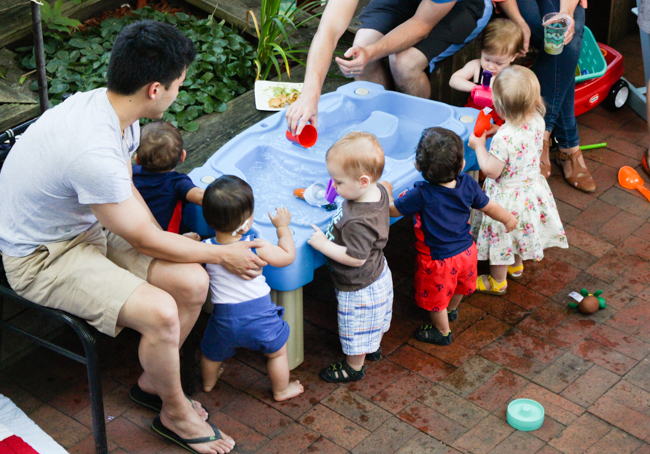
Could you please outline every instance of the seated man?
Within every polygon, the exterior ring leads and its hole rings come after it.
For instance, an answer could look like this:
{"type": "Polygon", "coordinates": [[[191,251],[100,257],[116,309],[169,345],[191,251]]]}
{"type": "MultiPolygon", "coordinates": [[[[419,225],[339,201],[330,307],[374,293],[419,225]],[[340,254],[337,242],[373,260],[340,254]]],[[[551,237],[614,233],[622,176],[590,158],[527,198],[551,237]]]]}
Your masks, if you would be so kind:
{"type": "Polygon", "coordinates": [[[133,390],[162,412],[154,422],[154,429],[187,446],[181,439],[192,439],[191,448],[200,453],[229,452],[234,446],[234,440],[206,422],[207,412],[196,402],[190,401],[183,393],[180,381],[179,349],[196,321],[208,291],[208,277],[200,263],[221,264],[232,272],[246,278],[257,276],[265,264],[249,248],[262,246],[257,241],[224,246],[209,245],[161,230],[132,182],[130,156],[139,144],[139,118],[159,119],[176,98],[187,68],[196,57],[192,42],[171,25],[155,22],[138,22],[123,29],[114,42],[107,74],[107,87],[76,94],[66,101],[44,113],[25,133],[9,155],[0,174],[0,249],[9,284],[19,295],[44,306],[63,310],[83,318],[103,333],[115,336],[126,326],[142,334],[138,355],[144,370],[133,390]]]}
{"type": "MultiPolygon", "coordinates": [[[[493,9],[491,0],[372,0],[359,17],[362,23],[356,35],[353,46],[344,55],[348,60],[337,57],[336,61],[344,75],[381,84],[388,88],[393,86],[401,92],[429,99],[431,92],[428,74],[434,71],[435,63],[453,54],[478,35],[490,18],[493,9]],[[388,56],[388,66],[384,60],[388,56]]],[[[318,113],[317,106],[324,80],[337,42],[346,30],[354,14],[359,0],[329,0],[310,48],[303,90],[300,98],[290,106],[286,114],[289,128],[294,134],[300,134],[304,125],[310,122],[316,127],[318,113]]]]}

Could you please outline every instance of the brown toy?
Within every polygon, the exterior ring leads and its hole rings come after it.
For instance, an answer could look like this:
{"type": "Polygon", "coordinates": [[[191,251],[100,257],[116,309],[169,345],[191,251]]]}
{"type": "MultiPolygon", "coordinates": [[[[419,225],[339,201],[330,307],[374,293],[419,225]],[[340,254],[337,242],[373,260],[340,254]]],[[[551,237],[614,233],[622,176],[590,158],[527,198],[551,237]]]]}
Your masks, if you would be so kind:
{"type": "Polygon", "coordinates": [[[572,308],[577,308],[577,310],[583,314],[589,315],[594,313],[601,309],[606,308],[606,303],[604,298],[600,297],[602,290],[596,291],[594,294],[590,294],[586,289],[581,289],[580,294],[584,297],[580,303],[569,303],[568,306],[572,308]]]}

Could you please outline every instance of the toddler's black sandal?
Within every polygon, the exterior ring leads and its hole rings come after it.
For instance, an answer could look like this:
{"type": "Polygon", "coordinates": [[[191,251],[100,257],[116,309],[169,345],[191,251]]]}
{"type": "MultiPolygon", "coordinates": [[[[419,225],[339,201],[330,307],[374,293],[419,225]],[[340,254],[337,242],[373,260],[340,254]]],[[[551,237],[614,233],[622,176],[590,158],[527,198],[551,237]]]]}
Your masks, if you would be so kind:
{"type": "Polygon", "coordinates": [[[432,325],[423,325],[415,331],[415,338],[423,342],[445,346],[450,345],[453,340],[453,336],[451,330],[447,336],[445,336],[436,328],[432,325]]]}
{"type": "Polygon", "coordinates": [[[457,320],[458,316],[458,308],[455,309],[450,311],[448,311],[448,321],[450,322],[454,322],[457,320]]]}
{"type": "Polygon", "coordinates": [[[359,371],[354,370],[345,360],[333,364],[322,370],[319,375],[324,381],[335,383],[343,383],[361,380],[365,377],[365,366],[359,371]]]}
{"type": "Polygon", "coordinates": [[[378,361],[381,359],[382,351],[381,346],[380,346],[377,351],[367,354],[366,355],[365,359],[369,361],[378,361]]]}

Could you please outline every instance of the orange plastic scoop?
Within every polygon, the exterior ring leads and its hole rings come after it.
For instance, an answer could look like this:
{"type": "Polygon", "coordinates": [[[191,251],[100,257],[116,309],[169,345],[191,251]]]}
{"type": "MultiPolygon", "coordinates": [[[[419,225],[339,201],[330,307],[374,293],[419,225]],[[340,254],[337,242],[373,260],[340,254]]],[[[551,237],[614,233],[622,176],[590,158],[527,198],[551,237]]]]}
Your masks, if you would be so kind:
{"type": "Polygon", "coordinates": [[[619,184],[623,187],[627,189],[638,189],[650,202],[650,191],[644,187],[644,182],[641,178],[639,174],[632,168],[628,166],[623,166],[619,171],[618,178],[619,184]]]}

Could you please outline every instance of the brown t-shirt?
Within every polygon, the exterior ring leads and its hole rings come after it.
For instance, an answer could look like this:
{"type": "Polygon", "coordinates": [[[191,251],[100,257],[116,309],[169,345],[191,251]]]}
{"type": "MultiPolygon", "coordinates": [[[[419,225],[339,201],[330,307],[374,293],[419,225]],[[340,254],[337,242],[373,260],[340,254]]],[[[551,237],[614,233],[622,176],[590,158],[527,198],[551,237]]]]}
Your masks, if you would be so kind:
{"type": "Polygon", "coordinates": [[[377,184],[381,192],[381,199],[377,202],[364,202],[344,201],[334,214],[326,232],[328,239],[339,245],[345,246],[350,257],[367,261],[360,267],[349,267],[328,258],[328,265],[332,273],[335,287],[339,290],[348,292],[360,290],[368,286],[378,279],[384,268],[384,260],[383,249],[387,243],[390,224],[389,207],[389,198],[386,190],[382,185],[377,184]]]}

